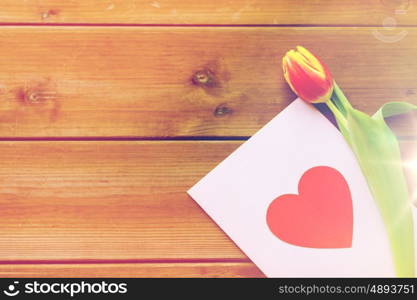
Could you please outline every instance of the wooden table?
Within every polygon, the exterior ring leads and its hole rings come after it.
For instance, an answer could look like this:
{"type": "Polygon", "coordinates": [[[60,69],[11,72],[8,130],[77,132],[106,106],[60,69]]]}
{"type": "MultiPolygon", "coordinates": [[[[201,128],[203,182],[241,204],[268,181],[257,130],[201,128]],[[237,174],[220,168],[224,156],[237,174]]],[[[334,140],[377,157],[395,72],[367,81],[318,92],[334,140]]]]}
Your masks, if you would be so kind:
{"type": "MultiPolygon", "coordinates": [[[[185,192],[189,188],[294,99],[282,76],[281,57],[289,49],[301,44],[316,52],[330,67],[334,76],[357,108],[373,114],[383,102],[391,100],[417,102],[417,1],[331,0],[300,1],[296,0],[239,0],[233,1],[147,0],[2,0],[0,6],[0,276],[41,276],[225,277],[262,277],[261,273],[185,192]]],[[[392,125],[400,139],[406,161],[417,158],[415,117],[393,119],[392,125]]],[[[411,167],[407,172],[411,189],[417,180],[411,167]]]]}

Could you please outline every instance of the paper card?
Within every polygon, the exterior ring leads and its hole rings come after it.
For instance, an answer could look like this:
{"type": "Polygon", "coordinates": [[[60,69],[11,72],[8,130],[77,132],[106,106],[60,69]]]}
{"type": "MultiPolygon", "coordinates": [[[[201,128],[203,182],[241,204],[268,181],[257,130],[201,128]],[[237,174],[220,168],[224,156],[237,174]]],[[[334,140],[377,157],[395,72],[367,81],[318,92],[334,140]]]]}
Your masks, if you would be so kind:
{"type": "Polygon", "coordinates": [[[388,241],[381,218],[354,155],[337,129],[314,107],[297,99],[188,191],[193,198],[268,277],[394,277],[395,273],[388,241]]]}

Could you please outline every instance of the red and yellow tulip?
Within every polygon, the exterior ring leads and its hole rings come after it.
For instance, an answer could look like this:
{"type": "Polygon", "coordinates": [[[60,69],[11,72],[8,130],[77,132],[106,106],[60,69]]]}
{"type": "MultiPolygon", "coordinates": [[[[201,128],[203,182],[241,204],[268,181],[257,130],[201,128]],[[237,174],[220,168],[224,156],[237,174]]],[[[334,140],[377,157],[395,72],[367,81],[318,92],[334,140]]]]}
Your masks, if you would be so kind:
{"type": "Polygon", "coordinates": [[[284,76],[293,91],[304,101],[312,103],[325,102],[334,115],[342,134],[354,153],[382,217],[391,248],[392,256],[397,276],[402,277],[415,277],[414,267],[417,250],[414,245],[414,224],[412,212],[412,207],[401,163],[401,153],[397,139],[384,120],[388,117],[401,114],[417,109],[417,106],[403,102],[391,102],[384,105],[372,117],[352,107],[348,100],[330,74],[326,66],[315,56],[303,47],[298,46],[295,50],[289,50],[283,59],[284,76]]]}
{"type": "Polygon", "coordinates": [[[333,79],[326,65],[322,63],[319,59],[306,49],[298,45],[295,50],[289,50],[283,58],[283,69],[285,78],[293,91],[303,100],[307,102],[314,103],[325,102],[330,99],[333,91],[333,79]]]}

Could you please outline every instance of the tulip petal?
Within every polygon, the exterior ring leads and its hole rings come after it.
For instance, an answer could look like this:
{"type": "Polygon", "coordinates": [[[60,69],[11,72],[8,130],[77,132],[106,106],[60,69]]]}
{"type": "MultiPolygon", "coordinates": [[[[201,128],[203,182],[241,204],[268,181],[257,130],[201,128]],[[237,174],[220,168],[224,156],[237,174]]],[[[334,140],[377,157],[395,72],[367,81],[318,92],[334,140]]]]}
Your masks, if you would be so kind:
{"type": "Polygon", "coordinates": [[[324,70],[323,63],[315,56],[310,52],[303,47],[301,46],[297,46],[296,48],[299,54],[303,56],[305,62],[306,61],[308,63],[310,67],[314,69],[320,76],[324,76],[324,70]]]}

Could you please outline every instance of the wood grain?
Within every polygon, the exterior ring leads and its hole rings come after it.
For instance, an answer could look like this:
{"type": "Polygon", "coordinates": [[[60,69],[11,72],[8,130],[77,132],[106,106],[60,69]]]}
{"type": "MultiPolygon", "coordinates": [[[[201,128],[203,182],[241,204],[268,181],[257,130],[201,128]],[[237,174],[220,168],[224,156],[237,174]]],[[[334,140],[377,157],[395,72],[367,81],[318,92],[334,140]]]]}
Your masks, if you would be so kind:
{"type": "Polygon", "coordinates": [[[343,1],[331,0],[317,0],[313,1],[293,0],[236,0],[232,1],[220,0],[216,1],[168,0],[75,0],[68,1],[51,0],[2,0],[1,7],[0,22],[11,23],[15,22],[50,23],[101,23],[144,24],[307,24],[314,25],[318,24],[349,25],[381,25],[387,17],[394,17],[400,25],[415,25],[417,14],[414,0],[347,0],[343,1]]]}
{"type": "Polygon", "coordinates": [[[14,264],[0,265],[0,275],[2,278],[7,277],[49,278],[54,277],[75,278],[79,277],[83,278],[88,277],[109,277],[113,278],[142,277],[150,278],[173,277],[211,277],[264,277],[263,273],[252,263],[248,262],[232,263],[228,262],[196,263],[142,263],[94,264],[14,264]]]}
{"type": "MultiPolygon", "coordinates": [[[[246,262],[247,258],[186,193],[189,188],[240,145],[241,142],[212,141],[200,142],[133,142],[0,142],[2,161],[0,169],[0,262],[39,261],[143,260],[236,260],[246,262]]],[[[407,163],[413,168],[408,172],[411,187],[415,188],[417,180],[417,142],[402,143],[407,163]]]]}
{"type": "MultiPolygon", "coordinates": [[[[0,137],[16,138],[35,137],[145,137],[222,136],[251,136],[295,98],[282,77],[280,58],[287,50],[300,43],[314,51],[330,66],[337,80],[356,107],[369,113],[375,112],[384,102],[393,100],[417,103],[417,59],[417,28],[400,28],[406,31],[406,36],[396,43],[383,42],[375,37],[372,28],[301,28],[129,27],[1,27],[0,32],[1,45],[0,78],[0,137]]],[[[399,134],[415,136],[416,130],[409,123],[400,127],[399,134]]]]}

